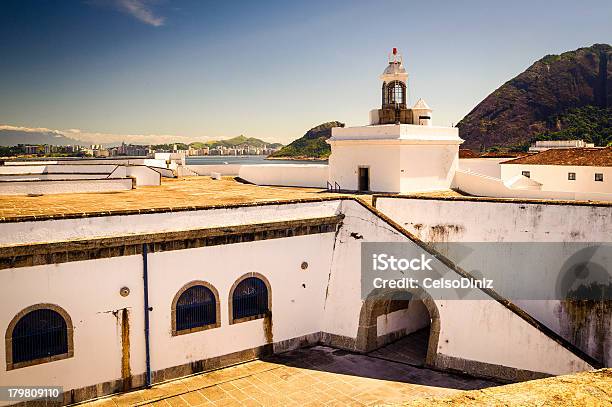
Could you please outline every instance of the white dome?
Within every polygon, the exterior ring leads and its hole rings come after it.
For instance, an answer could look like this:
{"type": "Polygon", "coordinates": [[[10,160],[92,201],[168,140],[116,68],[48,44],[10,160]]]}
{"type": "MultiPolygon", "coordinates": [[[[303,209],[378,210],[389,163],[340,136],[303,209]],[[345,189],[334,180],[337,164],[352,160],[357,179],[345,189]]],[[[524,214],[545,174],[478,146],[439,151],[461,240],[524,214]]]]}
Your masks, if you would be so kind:
{"type": "Polygon", "coordinates": [[[389,75],[406,74],[406,71],[403,66],[401,62],[390,62],[386,69],[384,71],[382,75],[389,75]]]}

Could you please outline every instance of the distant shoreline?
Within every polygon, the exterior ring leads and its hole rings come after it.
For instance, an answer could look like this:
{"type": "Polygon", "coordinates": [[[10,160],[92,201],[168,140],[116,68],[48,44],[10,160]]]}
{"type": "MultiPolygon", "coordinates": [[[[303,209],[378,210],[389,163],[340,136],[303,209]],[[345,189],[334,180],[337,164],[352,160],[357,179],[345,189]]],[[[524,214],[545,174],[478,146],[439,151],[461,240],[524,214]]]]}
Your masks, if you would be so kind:
{"type": "Polygon", "coordinates": [[[325,158],[305,157],[306,156],[290,157],[273,157],[269,156],[264,159],[266,160],[285,160],[306,161],[326,161],[329,159],[325,158]]]}

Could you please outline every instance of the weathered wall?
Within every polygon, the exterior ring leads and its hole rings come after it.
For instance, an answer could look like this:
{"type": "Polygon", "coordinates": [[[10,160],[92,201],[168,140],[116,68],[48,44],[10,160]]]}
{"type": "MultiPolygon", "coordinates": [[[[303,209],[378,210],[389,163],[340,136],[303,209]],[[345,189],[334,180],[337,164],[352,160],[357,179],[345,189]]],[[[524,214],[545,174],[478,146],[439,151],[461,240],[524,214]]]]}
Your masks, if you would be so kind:
{"type": "MultiPolygon", "coordinates": [[[[376,207],[423,241],[434,242],[611,242],[612,218],[612,206],[602,205],[581,205],[528,202],[428,199],[377,197],[376,207]]],[[[589,354],[604,361],[608,365],[612,365],[612,323],[612,304],[604,303],[571,302],[565,303],[555,300],[521,300],[516,303],[537,319],[589,354]]],[[[541,272],[542,284],[555,290],[557,274],[541,272]]],[[[533,273],[533,268],[516,268],[516,278],[521,278],[520,273],[533,273]]],[[[486,275],[486,267],[480,270],[486,275]]],[[[559,259],[548,259],[553,262],[559,259]]]]}
{"type": "Polygon", "coordinates": [[[132,189],[132,179],[126,178],[107,178],[103,179],[93,179],[53,180],[48,180],[8,181],[0,181],[0,195],[13,195],[44,194],[77,193],[88,192],[103,192],[129,190],[132,189]]]}
{"type": "Polygon", "coordinates": [[[0,174],[40,174],[44,173],[51,174],[56,173],[65,174],[76,173],[80,174],[89,173],[107,174],[111,173],[117,169],[117,164],[101,164],[96,164],[85,165],[73,164],[60,164],[38,165],[8,165],[0,166],[0,174]]]}
{"type": "MultiPolygon", "coordinates": [[[[588,369],[588,365],[503,305],[477,290],[471,298],[463,299],[435,300],[441,324],[437,353],[440,359],[453,358],[554,374],[560,374],[582,369],[588,369]]],[[[326,306],[324,331],[355,339],[359,330],[359,315],[354,311],[362,307],[360,276],[356,278],[361,268],[360,246],[361,242],[412,242],[383,220],[354,201],[343,201],[342,211],[345,215],[343,226],[338,235],[334,253],[326,306]]],[[[447,270],[444,275],[457,276],[454,271],[436,262],[440,270],[447,270]]],[[[412,248],[418,253],[421,249],[415,244],[412,248]]]]}

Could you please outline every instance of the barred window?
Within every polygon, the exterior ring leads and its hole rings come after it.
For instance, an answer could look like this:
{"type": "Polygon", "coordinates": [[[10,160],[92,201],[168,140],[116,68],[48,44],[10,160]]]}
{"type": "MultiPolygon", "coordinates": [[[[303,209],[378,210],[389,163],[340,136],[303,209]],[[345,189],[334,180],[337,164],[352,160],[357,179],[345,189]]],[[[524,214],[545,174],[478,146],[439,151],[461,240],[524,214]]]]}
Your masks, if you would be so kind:
{"type": "Polygon", "coordinates": [[[405,84],[399,81],[393,81],[388,84],[386,90],[386,105],[405,105],[405,97],[406,91],[405,84]]]}
{"type": "Polygon", "coordinates": [[[67,325],[65,319],[56,311],[49,309],[39,309],[28,312],[16,323],[12,333],[12,364],[21,363],[68,353],[68,338],[67,325]]]}
{"type": "Polygon", "coordinates": [[[268,290],[266,285],[261,279],[254,277],[248,277],[239,283],[235,288],[233,292],[232,302],[233,320],[250,317],[263,317],[269,309],[268,304],[268,290]]]}
{"type": "Polygon", "coordinates": [[[176,304],[176,331],[181,331],[216,324],[216,300],[215,295],[209,288],[202,285],[195,285],[184,291],[180,296],[176,304]]]}

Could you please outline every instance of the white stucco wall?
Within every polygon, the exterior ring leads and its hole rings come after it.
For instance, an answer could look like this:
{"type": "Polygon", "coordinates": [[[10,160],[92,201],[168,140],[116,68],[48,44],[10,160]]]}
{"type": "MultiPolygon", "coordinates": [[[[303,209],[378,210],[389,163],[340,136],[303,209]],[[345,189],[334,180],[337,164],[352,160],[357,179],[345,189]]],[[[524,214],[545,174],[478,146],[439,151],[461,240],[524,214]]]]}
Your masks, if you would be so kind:
{"type": "Polygon", "coordinates": [[[290,186],[299,187],[306,187],[325,188],[328,177],[328,165],[318,164],[267,164],[265,165],[244,165],[240,167],[238,174],[240,178],[258,185],[290,186]]]}
{"type": "MultiPolygon", "coordinates": [[[[590,368],[587,364],[501,304],[477,290],[464,299],[435,300],[440,315],[441,329],[438,352],[444,355],[496,364],[500,361],[506,366],[555,374],[561,374],[590,368]]],[[[359,313],[354,311],[361,308],[362,303],[359,271],[361,267],[360,246],[362,242],[411,242],[405,236],[397,232],[381,219],[354,201],[343,201],[341,212],[345,214],[344,225],[338,236],[338,243],[334,252],[324,324],[326,332],[356,338],[359,325],[359,313]],[[361,238],[352,237],[350,233],[357,233],[361,238]]],[[[455,272],[438,262],[438,270],[447,270],[445,276],[456,278],[455,272]]]]}
{"type": "Polygon", "coordinates": [[[146,166],[127,166],[129,167],[122,167],[125,168],[126,175],[135,179],[137,186],[156,186],[161,184],[161,174],[153,169],[146,166]]]}
{"type": "Polygon", "coordinates": [[[62,181],[56,180],[26,181],[0,181],[0,195],[13,195],[44,194],[78,193],[87,192],[103,192],[129,190],[132,189],[132,179],[126,178],[112,179],[106,178],[104,179],[78,179],[62,181]]]}
{"type": "Polygon", "coordinates": [[[272,306],[272,327],[273,341],[277,342],[310,334],[320,332],[325,300],[325,286],[328,277],[334,238],[334,232],[286,239],[280,239],[150,254],[150,298],[155,309],[151,314],[152,337],[151,341],[152,369],[157,370],[211,357],[224,355],[266,344],[264,319],[229,325],[229,292],[232,285],[238,278],[249,272],[256,272],[265,276],[271,284],[272,306]],[[221,311],[221,327],[185,335],[171,336],[171,302],[177,291],[185,284],[195,280],[203,280],[213,285],[219,291],[221,311]],[[309,263],[306,270],[300,269],[303,261],[309,263]]]}
{"type": "Polygon", "coordinates": [[[442,190],[446,190],[450,188],[458,163],[458,145],[428,145],[402,145],[400,149],[400,192],[418,192],[442,190]]]}
{"type": "Polygon", "coordinates": [[[240,164],[226,164],[204,165],[192,165],[191,164],[184,166],[189,170],[194,171],[197,175],[206,176],[210,176],[214,172],[219,173],[223,176],[237,176],[241,167],[244,165],[240,164]]]}
{"type": "Polygon", "coordinates": [[[480,174],[489,176],[497,178],[501,178],[501,166],[499,163],[504,161],[508,161],[508,158],[460,158],[458,168],[463,170],[475,172],[480,174]]]}
{"type": "MultiPolygon", "coordinates": [[[[571,243],[612,242],[612,207],[608,206],[511,202],[489,202],[377,197],[376,207],[423,241],[430,242],[512,242],[549,243],[566,242],[571,243]]],[[[609,346],[609,341],[612,336],[612,326],[606,340],[591,330],[591,339],[573,337],[568,323],[558,300],[522,300],[515,301],[532,316],[588,353],[594,354],[598,347],[609,346]]],[[[540,287],[550,287],[550,298],[554,297],[554,290],[557,286],[557,273],[545,264],[562,267],[556,263],[563,259],[542,257],[538,260],[549,262],[526,268],[518,267],[521,259],[516,259],[515,275],[509,277],[521,279],[521,273],[532,274],[534,266],[538,269],[542,283],[540,287]]],[[[486,259],[482,260],[486,263],[477,269],[487,276],[486,259]]],[[[608,350],[609,359],[605,362],[612,366],[612,356],[608,350]]],[[[501,293],[510,296],[516,293],[501,293]]],[[[573,246],[567,246],[568,250],[573,246]]]]}
{"type": "Polygon", "coordinates": [[[596,192],[592,191],[584,192],[522,189],[512,188],[505,184],[504,180],[460,169],[457,169],[452,183],[452,187],[471,195],[484,197],[505,198],[537,199],[554,200],[583,200],[606,201],[612,201],[612,193],[608,192],[596,192]]]}
{"type": "Polygon", "coordinates": [[[111,173],[117,169],[119,165],[113,164],[92,164],[88,165],[70,164],[50,164],[48,165],[8,165],[0,166],[0,174],[39,174],[46,173],[50,174],[57,173],[63,174],[78,173],[94,173],[107,174],[111,173]]]}
{"type": "Polygon", "coordinates": [[[375,145],[360,143],[348,144],[332,144],[332,153],[329,159],[329,181],[333,186],[337,183],[342,190],[358,190],[358,167],[369,167],[370,181],[370,190],[380,192],[399,192],[401,188],[400,183],[400,146],[383,144],[375,145]]]}
{"type": "Polygon", "coordinates": [[[408,308],[381,315],[377,317],[377,336],[380,336],[395,332],[402,331],[406,334],[413,333],[430,325],[430,316],[425,306],[419,301],[410,301],[408,308]]]}
{"type": "Polygon", "coordinates": [[[20,311],[32,305],[46,303],[58,305],[70,315],[74,326],[74,357],[66,359],[7,371],[3,339],[0,355],[0,384],[5,385],[52,385],[63,386],[65,391],[111,380],[121,378],[121,316],[117,317],[112,312],[125,308],[129,309],[130,325],[130,342],[134,348],[130,355],[130,362],[134,373],[143,371],[145,364],[143,347],[144,341],[142,274],[142,260],[140,256],[127,256],[115,258],[13,269],[0,271],[0,291],[3,299],[0,315],[0,328],[3,337],[10,320],[20,311]],[[132,291],[128,297],[120,296],[119,291],[125,285],[132,291]]]}

